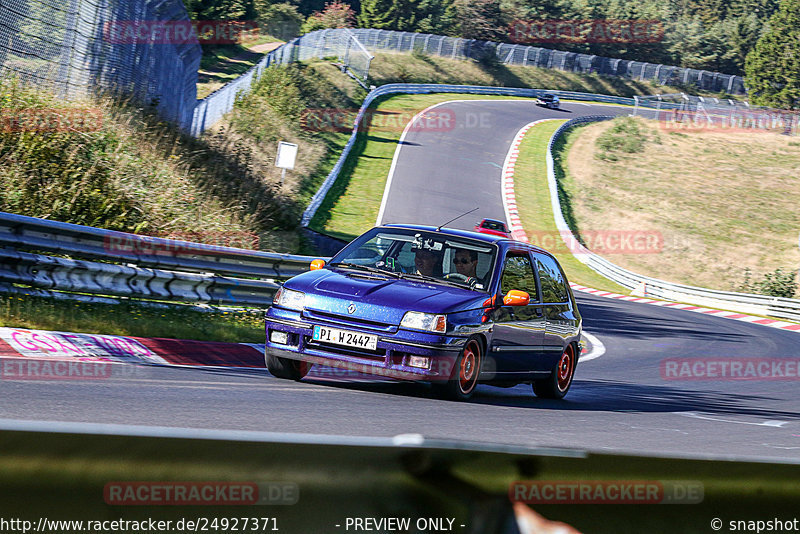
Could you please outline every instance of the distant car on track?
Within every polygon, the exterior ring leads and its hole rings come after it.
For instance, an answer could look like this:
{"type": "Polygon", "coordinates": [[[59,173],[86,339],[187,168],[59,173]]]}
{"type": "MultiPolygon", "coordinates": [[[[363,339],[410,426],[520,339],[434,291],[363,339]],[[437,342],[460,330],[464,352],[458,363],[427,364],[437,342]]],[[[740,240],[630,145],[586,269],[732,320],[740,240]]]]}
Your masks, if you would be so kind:
{"type": "Polygon", "coordinates": [[[477,223],[474,229],[478,232],[503,237],[512,237],[504,222],[487,218],[477,223]]]}
{"type": "Polygon", "coordinates": [[[558,96],[550,93],[546,93],[536,98],[536,104],[542,106],[547,107],[553,109],[559,109],[560,105],[560,100],[558,96]]]}
{"type": "Polygon", "coordinates": [[[455,400],[469,399],[479,382],[506,387],[529,382],[538,397],[562,398],[570,389],[580,351],[581,318],[566,277],[555,258],[544,250],[514,240],[472,232],[423,226],[389,225],[373,228],[347,245],[327,263],[315,259],[310,270],[289,280],[279,289],[266,316],[266,366],[278,378],[301,380],[315,363],[386,377],[432,382],[455,400]]]}

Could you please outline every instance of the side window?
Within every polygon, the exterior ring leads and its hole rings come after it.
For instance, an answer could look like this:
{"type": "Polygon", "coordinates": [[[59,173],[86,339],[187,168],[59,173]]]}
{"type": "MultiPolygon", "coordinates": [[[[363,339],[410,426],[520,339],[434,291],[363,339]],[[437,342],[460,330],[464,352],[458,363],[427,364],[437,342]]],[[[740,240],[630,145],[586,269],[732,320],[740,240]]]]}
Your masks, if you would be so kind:
{"type": "Polygon", "coordinates": [[[544,302],[558,303],[569,301],[568,292],[561,272],[557,264],[553,258],[541,255],[536,255],[537,263],[543,298],[544,302]]]}
{"type": "Polygon", "coordinates": [[[519,254],[509,253],[505,260],[501,282],[501,291],[503,295],[507,294],[510,290],[519,290],[526,291],[530,296],[531,302],[539,301],[538,297],[535,277],[531,260],[529,254],[519,254]]]}

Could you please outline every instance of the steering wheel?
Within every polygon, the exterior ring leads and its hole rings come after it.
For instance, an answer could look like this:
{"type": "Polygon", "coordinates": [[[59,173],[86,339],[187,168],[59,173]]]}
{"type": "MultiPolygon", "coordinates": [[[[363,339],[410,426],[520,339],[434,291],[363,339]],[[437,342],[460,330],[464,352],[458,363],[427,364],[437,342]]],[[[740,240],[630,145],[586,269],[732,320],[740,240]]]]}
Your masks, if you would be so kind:
{"type": "Polygon", "coordinates": [[[442,278],[447,279],[453,279],[460,280],[471,285],[473,285],[478,281],[473,277],[465,275],[455,272],[447,274],[442,278]]]}

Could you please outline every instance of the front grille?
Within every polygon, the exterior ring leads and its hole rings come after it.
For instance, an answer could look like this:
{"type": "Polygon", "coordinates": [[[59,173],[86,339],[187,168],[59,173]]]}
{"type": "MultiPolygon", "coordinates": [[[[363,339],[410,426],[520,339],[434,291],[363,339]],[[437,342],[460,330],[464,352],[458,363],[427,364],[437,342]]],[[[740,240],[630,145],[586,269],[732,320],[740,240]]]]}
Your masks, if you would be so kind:
{"type": "Polygon", "coordinates": [[[395,330],[397,326],[393,324],[343,315],[327,312],[305,309],[304,316],[308,319],[314,320],[314,319],[326,321],[338,325],[345,325],[358,328],[362,328],[385,332],[390,332],[395,330]]]}

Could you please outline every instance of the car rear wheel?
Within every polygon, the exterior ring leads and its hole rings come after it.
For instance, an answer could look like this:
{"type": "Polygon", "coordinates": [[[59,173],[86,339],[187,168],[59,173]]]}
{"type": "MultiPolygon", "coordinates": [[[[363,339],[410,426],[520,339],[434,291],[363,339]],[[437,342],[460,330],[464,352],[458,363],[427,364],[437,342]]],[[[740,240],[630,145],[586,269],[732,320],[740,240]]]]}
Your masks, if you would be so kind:
{"type": "Polygon", "coordinates": [[[457,400],[468,400],[472,395],[477,386],[481,368],[483,362],[482,345],[479,339],[475,338],[470,338],[456,360],[454,369],[449,380],[445,385],[445,392],[450,399],[457,400]]]}
{"type": "Polygon", "coordinates": [[[298,381],[304,377],[313,365],[307,362],[278,357],[273,355],[266,355],[265,359],[267,368],[271,374],[277,378],[292,380],[298,381]]]}
{"type": "Polygon", "coordinates": [[[570,344],[562,354],[552,372],[550,376],[546,379],[533,382],[533,390],[536,396],[541,398],[562,399],[567,393],[573,380],[576,363],[576,359],[574,345],[570,344]]]}

